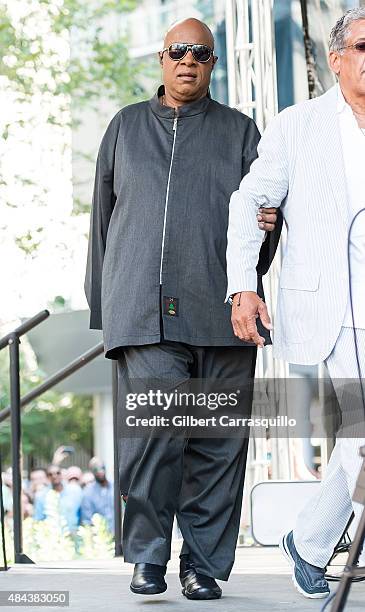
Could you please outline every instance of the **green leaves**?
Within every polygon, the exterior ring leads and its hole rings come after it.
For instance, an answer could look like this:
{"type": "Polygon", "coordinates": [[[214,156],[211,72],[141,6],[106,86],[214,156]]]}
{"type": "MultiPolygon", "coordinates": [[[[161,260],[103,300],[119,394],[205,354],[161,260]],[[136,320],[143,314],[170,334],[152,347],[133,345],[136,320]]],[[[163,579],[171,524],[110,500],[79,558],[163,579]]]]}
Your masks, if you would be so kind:
{"type": "Polygon", "coordinates": [[[131,102],[136,97],[133,92],[142,90],[137,83],[139,75],[138,63],[130,61],[128,57],[128,41],[121,36],[119,26],[114,31],[109,29],[111,21],[118,23],[124,14],[134,8],[136,3],[131,0],[100,0],[96,4],[85,0],[66,0],[58,5],[50,0],[40,0],[30,3],[28,12],[15,20],[6,0],[0,0],[0,73],[6,81],[7,86],[18,93],[18,99],[26,99],[40,93],[52,92],[53,96],[69,95],[73,97],[73,105],[82,106],[92,98],[102,96],[123,104],[131,102]],[[37,29],[34,25],[42,19],[42,27],[37,29]]]}
{"type": "MultiPolygon", "coordinates": [[[[71,394],[63,395],[51,389],[22,410],[22,441],[24,457],[34,458],[46,465],[51,459],[56,448],[68,440],[72,441],[72,445],[91,456],[93,451],[92,409],[92,396],[78,396],[71,394]]],[[[45,379],[45,375],[39,368],[35,367],[33,361],[29,356],[29,347],[24,336],[20,349],[21,390],[22,396],[39,385],[45,379]]],[[[8,351],[4,350],[0,354],[0,409],[6,408],[10,403],[9,382],[9,364],[8,351]]],[[[10,454],[11,444],[10,418],[0,424],[0,443],[3,465],[11,464],[11,458],[10,454]]]]}
{"type": "MultiPolygon", "coordinates": [[[[82,126],[85,113],[95,112],[104,126],[113,110],[142,99],[146,93],[142,84],[148,81],[149,74],[144,61],[129,58],[129,43],[125,35],[124,19],[128,12],[135,8],[137,2],[133,0],[64,0],[60,3],[53,0],[23,0],[22,13],[14,8],[13,0],[0,0],[0,89],[10,108],[17,110],[4,115],[1,129],[3,141],[6,145],[0,152],[0,167],[2,155],[23,142],[31,147],[35,133],[38,139],[44,124],[54,130],[55,138],[62,132],[64,137],[66,156],[70,149],[70,131],[82,126]],[[107,117],[102,117],[102,111],[107,108],[107,117]]],[[[44,186],[37,176],[38,190],[31,182],[29,171],[23,167],[21,178],[13,177],[9,171],[0,175],[0,196],[10,209],[22,206],[19,195],[25,182],[29,180],[29,187],[23,200],[41,205],[44,200],[48,202],[48,185],[44,194],[37,193],[44,186]],[[9,185],[18,189],[10,189],[12,201],[7,195],[9,185]]],[[[15,243],[24,254],[31,259],[36,256],[40,237],[31,235],[35,232],[29,227],[29,232],[22,230],[22,234],[15,237],[15,243]]],[[[85,214],[89,209],[90,202],[81,202],[75,192],[75,204],[72,215],[85,214]]],[[[91,153],[90,176],[94,168],[96,142],[91,153]]],[[[54,139],[50,132],[48,138],[49,144],[54,139]]]]}
{"type": "MultiPolygon", "coordinates": [[[[77,559],[105,559],[114,557],[114,540],[112,535],[108,530],[105,518],[97,514],[93,515],[91,525],[80,526],[75,534],[69,534],[65,519],[60,515],[56,495],[54,500],[49,501],[54,503],[49,518],[38,522],[29,517],[25,518],[23,522],[23,543],[25,552],[34,562],[49,561],[62,561],[77,559]]],[[[6,521],[5,528],[6,556],[9,564],[14,564],[13,541],[13,532],[6,521]]],[[[1,544],[1,533],[0,535],[0,546],[1,544]]]]}

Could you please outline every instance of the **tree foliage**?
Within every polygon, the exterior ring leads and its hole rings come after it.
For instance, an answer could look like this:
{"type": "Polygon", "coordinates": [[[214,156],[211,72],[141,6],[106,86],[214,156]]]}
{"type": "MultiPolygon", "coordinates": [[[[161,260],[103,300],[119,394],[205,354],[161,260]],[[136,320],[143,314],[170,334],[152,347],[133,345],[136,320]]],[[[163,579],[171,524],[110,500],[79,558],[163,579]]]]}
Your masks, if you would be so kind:
{"type": "MultiPolygon", "coordinates": [[[[46,464],[50,462],[56,448],[62,444],[71,445],[83,450],[91,456],[93,445],[92,418],[92,396],[79,396],[71,394],[62,395],[54,390],[50,390],[22,410],[22,448],[24,456],[33,456],[41,460],[46,464]]],[[[25,353],[20,351],[21,391],[22,396],[39,385],[45,379],[45,375],[40,369],[32,367],[25,353]]],[[[0,409],[8,408],[10,401],[8,366],[9,366],[7,352],[3,350],[0,354],[0,409]]],[[[3,465],[11,464],[11,440],[10,419],[0,424],[0,446],[3,465]]]]}
{"type": "MultiPolygon", "coordinates": [[[[135,5],[134,0],[99,0],[95,2],[84,0],[25,0],[21,3],[24,9],[21,15],[17,14],[9,0],[0,0],[0,70],[3,84],[13,92],[17,100],[25,102],[36,96],[52,96],[57,113],[49,113],[48,122],[58,124],[68,120],[68,109],[71,96],[73,107],[82,107],[99,100],[101,96],[117,102],[122,105],[133,102],[143,94],[138,78],[143,66],[130,61],[128,54],[128,42],[123,31],[125,16],[135,5]]],[[[10,126],[8,124],[2,135],[6,138],[10,126]]]]}
{"type": "MultiPolygon", "coordinates": [[[[33,263],[50,232],[46,222],[59,205],[53,191],[57,180],[65,195],[58,201],[67,206],[69,194],[67,185],[71,182],[72,154],[75,160],[82,158],[85,168],[90,166],[90,182],[94,168],[96,143],[92,151],[74,151],[71,129],[81,125],[85,114],[94,111],[94,120],[104,127],[106,122],[103,111],[109,116],[120,107],[140,100],[146,93],[141,83],[150,70],[142,61],[132,61],[129,56],[127,17],[137,4],[136,0],[17,0],[0,0],[0,92],[3,102],[3,112],[0,120],[0,205],[5,207],[2,226],[26,261],[33,263]],[[58,175],[51,184],[48,180],[49,166],[57,158],[58,175]],[[26,207],[27,213],[19,224],[18,210],[26,207]],[[31,162],[22,163],[24,157],[31,162]],[[35,221],[38,216],[42,223],[35,221]]],[[[89,199],[75,189],[71,216],[88,214],[90,205],[89,199]]],[[[61,223],[67,224],[67,209],[61,223]]],[[[78,185],[78,177],[74,178],[74,187],[78,185]]],[[[57,242],[55,249],[61,250],[57,242]]]]}

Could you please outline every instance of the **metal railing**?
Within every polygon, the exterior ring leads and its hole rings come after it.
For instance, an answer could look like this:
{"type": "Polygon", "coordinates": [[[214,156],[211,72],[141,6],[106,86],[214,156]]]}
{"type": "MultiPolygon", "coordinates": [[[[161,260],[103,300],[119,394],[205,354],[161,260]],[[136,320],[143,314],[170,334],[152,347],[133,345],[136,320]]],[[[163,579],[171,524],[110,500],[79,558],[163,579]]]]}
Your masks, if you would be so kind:
{"type": "MultiPolygon", "coordinates": [[[[12,462],[13,503],[14,551],[14,563],[34,563],[23,551],[21,499],[22,481],[21,466],[21,409],[51,388],[84,366],[104,352],[103,342],[83,354],[22,397],[20,393],[20,374],[19,351],[20,337],[38,325],[50,316],[49,310],[44,310],[23,323],[0,340],[0,350],[9,347],[10,363],[9,367],[10,381],[10,405],[4,409],[0,411],[0,423],[11,416],[12,462]]],[[[114,454],[114,511],[115,543],[115,556],[122,556],[121,535],[121,498],[119,490],[118,450],[117,439],[117,364],[113,360],[112,365],[113,426],[114,454]]],[[[4,559],[4,569],[7,569],[6,559],[4,559]]]]}

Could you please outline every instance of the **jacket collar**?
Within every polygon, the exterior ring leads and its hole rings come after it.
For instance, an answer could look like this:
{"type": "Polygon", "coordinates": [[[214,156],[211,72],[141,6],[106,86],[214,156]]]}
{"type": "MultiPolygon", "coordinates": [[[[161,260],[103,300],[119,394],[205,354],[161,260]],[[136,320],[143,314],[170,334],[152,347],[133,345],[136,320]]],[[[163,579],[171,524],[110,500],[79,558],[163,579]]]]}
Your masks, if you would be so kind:
{"type": "MultiPolygon", "coordinates": [[[[177,112],[178,117],[183,117],[192,116],[200,113],[205,112],[211,100],[209,89],[206,96],[198,100],[179,107],[177,112]]],[[[156,93],[149,101],[149,103],[154,113],[162,117],[174,119],[175,111],[172,107],[164,106],[160,103],[159,97],[165,93],[164,85],[160,85],[156,93]]]]}
{"type": "Polygon", "coordinates": [[[318,150],[327,173],[328,180],[333,192],[334,202],[334,208],[338,217],[339,222],[343,222],[345,228],[348,228],[348,196],[346,186],[346,182],[345,169],[343,155],[343,149],[337,110],[338,108],[338,86],[336,84],[325,93],[314,100],[316,112],[312,120],[311,128],[315,137],[315,146],[318,150]]]}

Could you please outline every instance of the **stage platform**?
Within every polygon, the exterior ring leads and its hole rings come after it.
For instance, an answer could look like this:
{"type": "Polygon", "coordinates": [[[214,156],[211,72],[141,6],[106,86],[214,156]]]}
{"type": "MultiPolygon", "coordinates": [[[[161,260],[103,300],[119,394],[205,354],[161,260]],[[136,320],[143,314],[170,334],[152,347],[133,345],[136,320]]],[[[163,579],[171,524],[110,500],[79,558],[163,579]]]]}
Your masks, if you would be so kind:
{"type": "MultiPolygon", "coordinates": [[[[222,582],[223,596],[221,600],[206,602],[187,601],[182,595],[178,577],[178,551],[175,545],[173,555],[167,573],[168,590],[162,595],[146,597],[132,594],[128,588],[133,565],[124,564],[122,559],[44,563],[35,565],[15,565],[7,572],[0,572],[0,590],[68,590],[70,594],[70,604],[68,608],[38,606],[34,607],[24,606],[17,608],[25,612],[48,611],[62,609],[74,612],[145,612],[149,611],[168,612],[206,611],[223,612],[284,612],[291,610],[297,612],[320,611],[324,600],[308,600],[299,595],[292,584],[289,567],[277,548],[238,548],[233,573],[228,583],[222,582]]],[[[346,612],[365,611],[365,582],[353,585],[346,612]]],[[[14,607],[0,608],[10,612],[14,607]]],[[[336,588],[336,584],[332,583],[332,588],[336,588]]]]}

